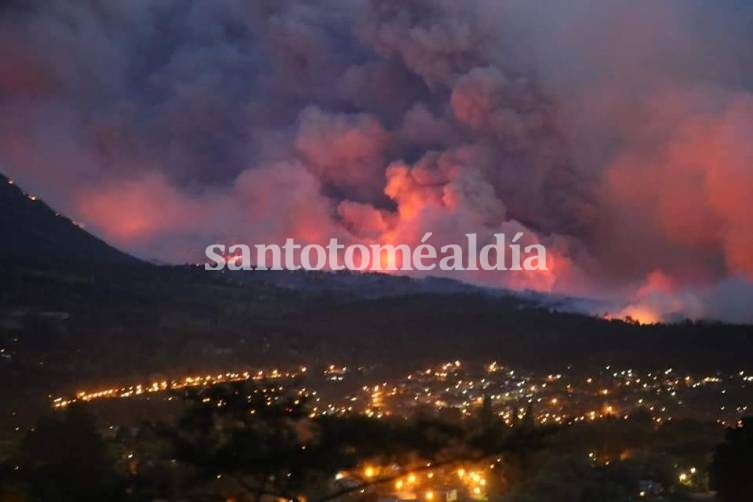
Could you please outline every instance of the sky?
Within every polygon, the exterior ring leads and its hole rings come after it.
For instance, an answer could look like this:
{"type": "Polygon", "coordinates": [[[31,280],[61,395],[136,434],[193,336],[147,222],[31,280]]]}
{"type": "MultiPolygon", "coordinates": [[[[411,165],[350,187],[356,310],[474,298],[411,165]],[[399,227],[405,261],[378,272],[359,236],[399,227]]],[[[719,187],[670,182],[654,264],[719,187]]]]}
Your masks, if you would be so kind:
{"type": "Polygon", "coordinates": [[[753,58],[753,5],[744,1],[516,0],[253,0],[133,0],[126,2],[42,0],[0,1],[0,170],[105,240],[138,256],[176,263],[199,261],[209,243],[276,243],[290,237],[304,243],[416,243],[430,230],[435,246],[465,242],[464,234],[525,233],[525,242],[547,246],[549,272],[451,272],[450,277],[480,284],[601,299],[615,315],[654,320],[691,316],[753,323],[753,58]]]}

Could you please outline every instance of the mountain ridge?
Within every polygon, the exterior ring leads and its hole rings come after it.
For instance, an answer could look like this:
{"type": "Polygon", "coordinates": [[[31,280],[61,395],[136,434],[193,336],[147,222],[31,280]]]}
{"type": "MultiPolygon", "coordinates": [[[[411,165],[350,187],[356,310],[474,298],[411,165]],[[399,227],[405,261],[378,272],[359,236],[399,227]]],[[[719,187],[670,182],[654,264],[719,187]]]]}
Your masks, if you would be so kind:
{"type": "Polygon", "coordinates": [[[37,262],[49,263],[54,262],[79,262],[92,261],[104,264],[138,264],[143,262],[117,249],[83,229],[72,220],[56,212],[40,199],[23,191],[13,180],[0,173],[0,232],[5,237],[0,245],[0,259],[8,261],[37,262]]]}

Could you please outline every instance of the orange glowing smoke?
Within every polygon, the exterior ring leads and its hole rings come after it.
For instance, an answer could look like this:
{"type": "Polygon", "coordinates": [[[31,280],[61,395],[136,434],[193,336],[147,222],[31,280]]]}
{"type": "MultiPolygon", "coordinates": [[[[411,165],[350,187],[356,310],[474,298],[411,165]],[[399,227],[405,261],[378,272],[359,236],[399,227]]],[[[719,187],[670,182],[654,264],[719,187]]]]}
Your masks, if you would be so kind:
{"type": "Polygon", "coordinates": [[[630,306],[620,311],[616,316],[617,318],[625,320],[631,320],[643,325],[659,323],[662,320],[659,314],[650,310],[647,306],[630,306]]]}
{"type": "Polygon", "coordinates": [[[147,241],[163,232],[189,227],[191,219],[201,213],[202,207],[198,202],[186,197],[166,181],[164,177],[155,174],[146,176],[142,179],[115,183],[98,188],[87,188],[80,190],[78,199],[78,210],[83,220],[96,226],[104,235],[106,239],[118,245],[128,246],[147,241]]]}

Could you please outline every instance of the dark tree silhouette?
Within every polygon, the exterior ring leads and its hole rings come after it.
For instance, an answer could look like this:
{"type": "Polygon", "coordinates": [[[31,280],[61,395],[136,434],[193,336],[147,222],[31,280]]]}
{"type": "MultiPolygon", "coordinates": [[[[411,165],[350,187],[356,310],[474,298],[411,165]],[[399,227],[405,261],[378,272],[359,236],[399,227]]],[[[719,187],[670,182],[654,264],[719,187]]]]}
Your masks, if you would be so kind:
{"type": "Polygon", "coordinates": [[[727,429],[725,441],[717,447],[709,472],[710,482],[710,487],[717,492],[717,499],[721,502],[747,502],[753,497],[753,417],[747,417],[742,420],[742,427],[727,429]]]}
{"type": "Polygon", "coordinates": [[[265,495],[293,499],[305,476],[303,471],[306,464],[307,450],[313,445],[317,435],[316,426],[308,416],[304,406],[305,398],[277,386],[256,386],[251,383],[239,382],[198,390],[188,390],[182,396],[188,403],[186,411],[175,425],[159,425],[156,430],[170,445],[173,458],[192,469],[194,486],[221,495],[259,500],[265,495]]]}
{"type": "Polygon", "coordinates": [[[303,498],[326,501],[375,485],[386,483],[405,473],[396,472],[368,479],[344,488],[333,489],[331,483],[337,471],[353,468],[366,461],[407,466],[414,472],[432,467],[449,466],[462,462],[477,462],[502,453],[519,453],[533,448],[540,431],[511,430],[500,423],[498,427],[464,427],[433,420],[414,421],[369,419],[365,417],[309,417],[305,396],[274,384],[262,385],[240,382],[187,392],[182,396],[189,402],[185,414],[174,424],[156,426],[157,433],[170,445],[169,454],[192,473],[190,488],[181,497],[199,499],[208,494],[240,500],[260,500],[269,496],[294,500],[303,498]]]}
{"type": "Polygon", "coordinates": [[[21,444],[15,464],[14,471],[19,479],[26,483],[29,494],[34,500],[81,501],[117,500],[122,487],[114,468],[113,460],[108,451],[106,441],[98,434],[93,417],[83,407],[73,406],[63,412],[40,419],[32,432],[27,435],[21,444]]]}

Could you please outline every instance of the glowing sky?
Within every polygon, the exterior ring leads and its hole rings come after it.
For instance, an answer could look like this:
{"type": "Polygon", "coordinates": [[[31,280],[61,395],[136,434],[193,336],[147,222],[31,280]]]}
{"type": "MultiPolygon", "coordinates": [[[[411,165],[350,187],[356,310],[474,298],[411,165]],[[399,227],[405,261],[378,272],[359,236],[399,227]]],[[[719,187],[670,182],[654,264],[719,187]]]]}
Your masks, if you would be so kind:
{"type": "Polygon", "coordinates": [[[753,322],[753,63],[751,59],[753,8],[748,2],[687,0],[636,3],[628,0],[464,0],[403,1],[321,0],[71,2],[59,0],[9,1],[0,5],[0,170],[113,244],[140,256],[174,262],[197,261],[210,242],[273,243],[292,237],[303,242],[417,243],[426,230],[434,233],[434,245],[465,241],[462,235],[526,232],[526,240],[547,245],[552,265],[550,273],[477,273],[452,277],[485,284],[602,298],[624,313],[645,312],[656,319],[677,313],[753,322]]]}

